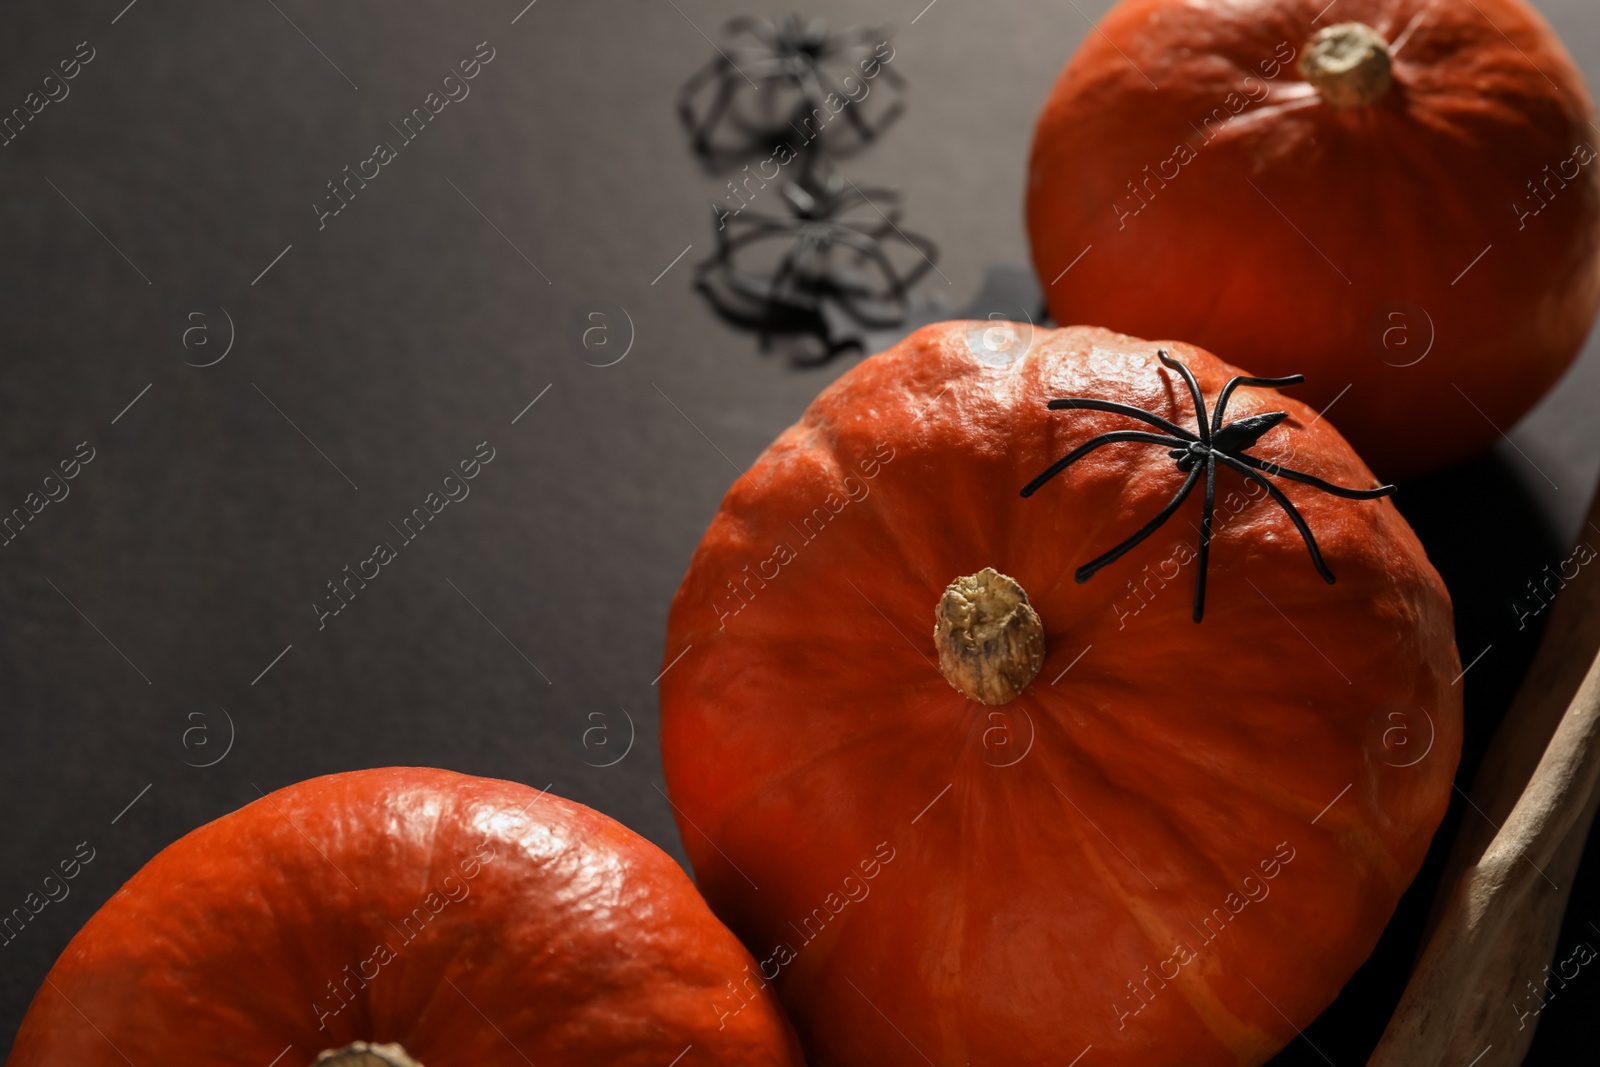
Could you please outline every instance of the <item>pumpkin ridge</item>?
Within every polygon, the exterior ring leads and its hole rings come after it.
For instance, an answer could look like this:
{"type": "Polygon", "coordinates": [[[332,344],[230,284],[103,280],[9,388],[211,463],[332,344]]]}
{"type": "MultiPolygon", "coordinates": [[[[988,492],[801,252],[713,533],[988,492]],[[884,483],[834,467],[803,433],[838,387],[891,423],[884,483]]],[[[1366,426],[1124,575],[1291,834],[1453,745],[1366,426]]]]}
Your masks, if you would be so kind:
{"type": "MultiPolygon", "coordinates": [[[[829,761],[856,748],[881,742],[881,734],[904,735],[909,727],[907,722],[885,721],[883,730],[857,734],[836,744],[809,754],[808,758],[776,774],[752,780],[743,791],[727,794],[721,821],[704,829],[723,833],[735,829],[743,816],[757,814],[765,806],[759,802],[783,796],[791,781],[807,773],[816,774],[829,761]]],[[[954,695],[942,678],[936,678],[939,686],[935,693],[939,700],[955,700],[954,695]]],[[[903,687],[886,687],[887,692],[903,695],[903,687]]]]}
{"type": "MultiPolygon", "coordinates": [[[[855,514],[855,518],[868,517],[892,554],[893,560],[902,566],[904,579],[909,583],[913,582],[920,586],[932,586],[936,580],[933,575],[931,566],[923,566],[931,561],[921,560],[913,549],[923,531],[904,527],[891,519],[882,506],[863,507],[855,514]]],[[[822,452],[833,475],[836,488],[843,489],[844,467],[835,446],[831,446],[822,452]]],[[[858,503],[865,506],[871,497],[858,503]]],[[[885,470],[880,476],[893,473],[885,470]]],[[[880,555],[878,560],[881,567],[883,561],[880,555]]],[[[835,438],[840,444],[843,438],[835,438]]]]}
{"type": "MultiPolygon", "coordinates": [[[[1165,958],[1176,941],[1170,927],[1155,921],[1147,921],[1148,915],[1143,902],[1142,877],[1124,879],[1113,875],[1097,844],[1089,840],[1092,827],[1075,825],[1088,820],[1063,793],[1062,823],[1073,823],[1080,851],[1102,884],[1124,886],[1125,890],[1116,897],[1144,941],[1145,957],[1158,960],[1165,958]]],[[[1185,1004],[1221,1047],[1233,1053],[1249,1035],[1263,1032],[1239,1019],[1226,1009],[1208,983],[1201,980],[1177,984],[1185,1004]]],[[[1131,867],[1132,861],[1120,856],[1118,860],[1131,867]]]]}
{"type": "Polygon", "coordinates": [[[1295,93],[1287,91],[1283,95],[1287,97],[1275,103],[1266,103],[1257,108],[1252,108],[1237,115],[1212,138],[1211,144],[1246,138],[1268,144],[1275,135],[1258,133],[1256,127],[1262,122],[1269,119],[1280,119],[1286,114],[1301,110],[1309,110],[1322,102],[1314,92],[1295,93]]]}
{"type": "MultiPolygon", "coordinates": [[[[1213,989],[1208,976],[1223,977],[1220,973],[1203,964],[1198,972],[1183,973],[1166,983],[1175,988],[1190,1011],[1223,1048],[1234,1054],[1241,1063],[1252,1062],[1246,1052],[1262,1048],[1274,1048],[1278,1043],[1276,1036],[1263,1027],[1245,1021],[1228,1010],[1217,990],[1213,989]]],[[[1169,958],[1173,947],[1179,942],[1188,943],[1188,934],[1178,933],[1149,913],[1136,896],[1126,897],[1129,914],[1147,941],[1150,958],[1158,960],[1169,958]]],[[[1196,957],[1204,962],[1205,956],[1201,953],[1196,957]]]]}
{"type": "MultiPolygon", "coordinates": [[[[1115,532],[1121,526],[1133,520],[1137,526],[1159,510],[1159,503],[1147,500],[1149,475],[1155,471],[1163,475],[1174,467],[1162,457],[1136,456],[1129,459],[1114,472],[1104,473],[1105,465],[1098,466],[1094,474],[1085,473],[1078,487],[1084,489],[1091,478],[1098,482],[1118,483],[1116,505],[1105,509],[1093,526],[1085,526],[1080,555],[1087,557],[1104,550],[1116,541],[1115,532]],[[1136,519],[1128,514],[1129,504],[1149,504],[1148,513],[1139,512],[1136,519]]],[[[1088,587],[1075,581],[1072,566],[1059,568],[1052,583],[1041,587],[1035,600],[1039,603],[1057,599],[1064,590],[1076,592],[1080,596],[1090,595],[1088,587]]],[[[1107,583],[1098,587],[1101,606],[1108,608],[1116,598],[1114,586],[1107,583]]],[[[1067,501],[1040,497],[1044,506],[1070,507],[1072,491],[1068,486],[1056,490],[1068,497],[1067,501]]],[[[1050,641],[1050,619],[1041,612],[1046,628],[1046,640],[1050,641]]],[[[1182,482],[1181,477],[1173,480],[1171,490],[1175,492],[1182,482]]],[[[1190,510],[1187,502],[1179,515],[1190,510]]],[[[1109,428],[1125,428],[1119,425],[1109,428]]]]}
{"type": "MultiPolygon", "coordinates": [[[[1097,776],[1100,792],[1126,796],[1126,806],[1159,825],[1167,834],[1173,847],[1181,850],[1211,873],[1197,906],[1214,895],[1218,901],[1232,888],[1238,874],[1217,851],[1195,846],[1195,840],[1205,840],[1207,829],[1199,804],[1174,806],[1163,802],[1171,795],[1171,779],[1164,785],[1155,775],[1146,780],[1110,776],[1106,752],[1076,745],[1077,758],[1097,776]]],[[[1250,806],[1247,802],[1277,801],[1281,794],[1256,789],[1243,783],[1255,781],[1256,775],[1225,777],[1218,773],[1214,764],[1191,758],[1188,762],[1197,778],[1208,780],[1235,802],[1203,809],[1215,819],[1233,816],[1237,808],[1250,806]]],[[[1303,806],[1269,803],[1285,824],[1306,821],[1314,814],[1303,806]]],[[[1117,725],[1135,720],[1135,715],[1102,717],[1117,725]]],[[[1147,714],[1136,716],[1142,724],[1148,724],[1153,716],[1147,714]]],[[[1167,754],[1186,751],[1181,745],[1163,751],[1167,754]]],[[[1131,742],[1135,735],[1126,731],[1120,735],[1131,742]]],[[[1140,745],[1147,742],[1142,732],[1138,738],[1140,745]]],[[[1104,747],[1115,750],[1117,743],[1111,742],[1104,747]]]]}
{"type": "MultiPolygon", "coordinates": [[[[833,406],[833,386],[829,386],[803,412],[800,424],[810,433],[797,447],[820,464],[819,472],[827,475],[834,490],[848,495],[843,484],[845,478],[855,476],[845,468],[839,450],[847,439],[847,430],[838,425],[833,406]]],[[[905,528],[890,519],[881,506],[881,493],[876,490],[867,497],[850,505],[853,521],[868,515],[894,561],[902,566],[904,581],[931,586],[935,581],[931,567],[912,550],[923,530],[905,528]],[[874,496],[880,497],[880,505],[868,506],[874,496]]],[[[893,476],[894,469],[880,470],[880,476],[893,476]]],[[[859,530],[855,542],[859,544],[865,532],[859,530]]],[[[880,554],[877,558],[880,565],[884,562],[880,554]]]]}
{"type": "MultiPolygon", "coordinates": [[[[1323,817],[1333,842],[1346,857],[1353,861],[1365,861],[1365,868],[1382,876],[1389,887],[1400,891],[1409,884],[1415,872],[1408,875],[1385,851],[1376,836],[1364,825],[1353,822],[1349,815],[1337,814],[1338,805],[1323,817]]],[[[1364,799],[1363,810],[1382,812],[1374,793],[1375,778],[1367,767],[1366,781],[1358,783],[1368,795],[1364,799]]],[[[1319,820],[1319,829],[1324,821],[1319,820]]]]}
{"type": "MultiPolygon", "coordinates": [[[[1193,813],[1185,806],[1174,808],[1164,802],[1170,794],[1170,789],[1162,789],[1156,780],[1132,782],[1125,778],[1113,778],[1106,773],[1107,757],[1103,751],[1084,747],[1076,738],[1065,738],[1077,763],[1088,767],[1099,781],[1098,791],[1123,795],[1127,798],[1127,805],[1162,826],[1174,844],[1209,869],[1218,885],[1228,885],[1236,873],[1225,866],[1218,856],[1193,844],[1198,832],[1203,834],[1204,827],[1183,817],[1193,813]]],[[[1252,801],[1268,799],[1252,789],[1241,787],[1239,779],[1225,779],[1215,775],[1213,766],[1191,759],[1196,774],[1242,793],[1252,801]]],[[[1094,716],[1099,722],[1119,725],[1137,720],[1143,725],[1153,717],[1147,714],[1121,715],[1094,716]]],[[[1273,808],[1285,816],[1299,816],[1303,813],[1297,808],[1274,804],[1273,808]]],[[[1118,736],[1124,746],[1134,737],[1133,732],[1121,731],[1118,736]]],[[[1176,746],[1166,752],[1180,752],[1185,750],[1176,746]]],[[[1054,717],[1041,715],[1041,719],[1055,722],[1054,717]]],[[[1110,743],[1105,747],[1116,748],[1118,743],[1110,743]]],[[[1141,732],[1140,743],[1145,743],[1141,732]]]]}
{"type": "MultiPolygon", "coordinates": [[[[1141,708],[1139,714],[1094,716],[1098,721],[1118,731],[1119,742],[1126,746],[1135,741],[1140,745],[1155,749],[1158,738],[1169,738],[1159,749],[1162,759],[1181,759],[1200,775],[1212,778],[1232,791],[1258,803],[1265,804],[1288,819],[1308,820],[1317,813],[1311,802],[1287,796],[1281,789],[1264,789],[1264,784],[1271,780],[1261,775],[1247,775],[1225,778],[1217,775],[1214,761],[1203,759],[1197,754],[1193,738],[1188,731],[1181,735],[1170,731],[1149,731],[1151,719],[1160,721],[1160,717],[1151,715],[1141,708]],[[1137,729],[1121,729],[1126,725],[1138,722],[1137,729]]],[[[1166,794],[1153,790],[1136,789],[1117,779],[1113,784],[1120,790],[1159,800],[1166,794]]],[[[1078,750],[1091,756],[1090,761],[1097,767],[1105,760],[1101,753],[1078,746],[1078,750]]],[[[1220,880],[1226,881],[1232,873],[1216,865],[1213,870],[1220,880]]],[[[1170,814],[1181,818],[1187,811],[1183,808],[1172,809],[1170,814]]],[[[1197,852],[1209,862],[1215,862],[1209,853],[1197,852]]],[[[1132,690],[1138,689],[1132,682],[1124,682],[1132,690]]],[[[1321,715],[1312,715],[1317,722],[1323,721],[1321,715]]],[[[1188,825],[1190,832],[1199,828],[1188,825]]]]}
{"type": "Polygon", "coordinates": [[[423,883],[416,888],[419,896],[427,892],[429,886],[436,884],[436,860],[438,852],[440,827],[446,816],[443,803],[435,803],[430,805],[433,816],[432,825],[430,829],[427,855],[422,867],[423,883]]]}
{"type": "MultiPolygon", "coordinates": [[[[965,908],[955,907],[952,912],[943,944],[942,960],[943,984],[948,988],[960,989],[964,976],[962,962],[965,955],[968,916],[965,908]]],[[[938,1014],[942,1056],[968,1062],[969,1054],[965,1039],[966,1024],[964,1006],[958,1002],[938,1014]]],[[[969,776],[957,773],[953,777],[952,800],[956,802],[956,842],[959,855],[967,855],[966,843],[971,831],[968,802],[970,789],[969,776]]],[[[965,899],[967,886],[971,877],[968,863],[956,863],[954,867],[955,899],[965,899]]]]}

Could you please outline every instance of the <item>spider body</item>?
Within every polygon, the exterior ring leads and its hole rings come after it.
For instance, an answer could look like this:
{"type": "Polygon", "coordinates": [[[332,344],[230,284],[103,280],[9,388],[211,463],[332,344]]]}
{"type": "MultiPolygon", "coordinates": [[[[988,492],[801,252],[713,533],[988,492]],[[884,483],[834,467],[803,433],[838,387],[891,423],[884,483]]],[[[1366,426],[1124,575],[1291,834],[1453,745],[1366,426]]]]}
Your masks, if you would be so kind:
{"type": "Polygon", "coordinates": [[[1164,432],[1156,433],[1143,430],[1114,430],[1091,438],[1045,470],[1020,491],[1028,498],[1046,483],[1095,449],[1117,443],[1142,443],[1165,447],[1186,479],[1160,512],[1127,539],[1077,569],[1074,579],[1081,584],[1148,538],[1176,512],[1204,476],[1205,488],[1198,547],[1198,563],[1193,611],[1194,622],[1202,621],[1215,503],[1216,470],[1219,464],[1258,482],[1295,525],[1320,575],[1331,585],[1336,579],[1321,555],[1312,531],[1288,497],[1264,475],[1291,479],[1345,499],[1370,500],[1394,493],[1393,484],[1361,490],[1335,485],[1305,472],[1279,466],[1247,453],[1260,439],[1288,416],[1284,411],[1261,413],[1224,423],[1226,407],[1234,390],[1240,386],[1281,387],[1303,383],[1303,375],[1274,378],[1235,376],[1224,385],[1209,416],[1201,390],[1190,369],[1163,350],[1156,352],[1163,365],[1180,373],[1192,398],[1196,414],[1196,431],[1191,431],[1153,413],[1128,405],[1089,398],[1062,398],[1049,401],[1050,410],[1098,410],[1127,416],[1164,432]]]}

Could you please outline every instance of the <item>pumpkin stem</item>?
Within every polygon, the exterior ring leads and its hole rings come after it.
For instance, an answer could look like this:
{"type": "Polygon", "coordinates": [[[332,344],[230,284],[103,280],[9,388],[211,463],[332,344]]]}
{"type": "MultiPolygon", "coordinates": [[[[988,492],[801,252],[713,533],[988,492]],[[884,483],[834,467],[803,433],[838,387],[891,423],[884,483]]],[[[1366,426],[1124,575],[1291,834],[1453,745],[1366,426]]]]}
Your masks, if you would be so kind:
{"type": "Polygon", "coordinates": [[[1327,102],[1338,107],[1362,107],[1375,102],[1387,92],[1392,82],[1392,59],[1388,43],[1378,31],[1361,22],[1348,22],[1324,28],[1311,39],[1298,65],[1300,73],[1317,88],[1327,102]]]}
{"type": "Polygon", "coordinates": [[[987,705],[1002,705],[1016,698],[1040,671],[1045,657],[1044,631],[1041,620],[1028,601],[1027,594],[1015,580],[989,567],[976,574],[955,579],[946,589],[937,606],[934,638],[938,650],[940,670],[950,684],[970,698],[987,705]]]}
{"type": "Polygon", "coordinates": [[[358,1041],[341,1048],[320,1052],[312,1067],[423,1067],[410,1056],[399,1043],[378,1044],[358,1041]]]}

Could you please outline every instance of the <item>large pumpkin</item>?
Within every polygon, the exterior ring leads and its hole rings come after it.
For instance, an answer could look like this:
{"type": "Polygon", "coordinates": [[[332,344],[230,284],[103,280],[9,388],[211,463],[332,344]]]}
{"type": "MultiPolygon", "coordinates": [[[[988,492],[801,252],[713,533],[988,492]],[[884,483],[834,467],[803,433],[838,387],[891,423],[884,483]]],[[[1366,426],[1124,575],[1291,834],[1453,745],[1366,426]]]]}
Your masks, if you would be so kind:
{"type": "Polygon", "coordinates": [[[1124,0],[1085,38],[1039,115],[1028,178],[1027,213],[1034,263],[1057,322],[1092,322],[1148,336],[1181,336],[1264,374],[1306,373],[1311,381],[1299,397],[1319,409],[1330,404],[1339,427],[1383,478],[1408,478],[1491,445],[1554,384],[1582,345],[1600,302],[1600,136],[1580,73],[1548,26],[1523,0],[1172,0],[1124,0]]]}
{"type": "MultiPolygon", "coordinates": [[[[1193,432],[1196,411],[1178,365],[1193,372],[1210,409],[1235,369],[1192,345],[1152,343],[1094,328],[1036,331],[1028,345],[990,322],[930,326],[841,376],[732,487],[693,558],[671,610],[661,700],[666,779],[699,886],[781,991],[814,1066],[1067,1064],[1092,1045],[1084,1065],[1258,1064],[1321,1011],[1368,953],[1421,861],[1447,804],[1460,743],[1460,689],[1449,596],[1413,534],[1389,500],[1350,500],[1277,476],[1337,582],[1324,580],[1285,509],[1229,466],[1217,472],[1203,622],[1193,621],[1203,489],[1196,489],[1159,532],[1081,583],[1074,572],[1155,517],[1188,477],[1165,445],[1121,438],[1089,452],[1025,500],[1018,491],[1093,436],[1152,427],[1104,406],[1123,403],[1193,432]],[[1060,397],[1089,401],[1050,411],[1060,397]]],[[[1373,487],[1372,475],[1325,418],[1268,388],[1233,391],[1216,444],[1262,430],[1243,454],[1356,490],[1373,487]]]]}
{"type": "Polygon", "coordinates": [[[746,982],[754,961],[708,910],[678,866],[656,847],[596,811],[524,786],[430,769],[390,768],[325,776],[284,788],[196,830],[162,851],[121,888],[68,945],[28,1009],[8,1067],[116,1067],[175,1064],[197,1067],[304,1067],[325,1050],[324,1067],[487,1067],[704,1064],[800,1067],[794,1039],[773,1000],[746,982]],[[750,1003],[733,1019],[719,1018],[711,1005],[739,989],[750,1003]]]}

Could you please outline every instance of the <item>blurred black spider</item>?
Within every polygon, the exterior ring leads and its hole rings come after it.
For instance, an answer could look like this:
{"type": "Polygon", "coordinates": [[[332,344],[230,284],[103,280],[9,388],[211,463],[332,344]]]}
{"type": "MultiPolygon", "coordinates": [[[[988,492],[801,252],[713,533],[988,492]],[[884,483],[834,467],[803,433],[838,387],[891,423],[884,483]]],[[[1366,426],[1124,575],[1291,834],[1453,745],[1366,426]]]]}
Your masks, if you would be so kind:
{"type": "Polygon", "coordinates": [[[881,329],[897,326],[907,319],[909,289],[933,267],[939,251],[929,239],[908,233],[899,226],[899,193],[885,189],[862,189],[835,176],[810,190],[798,183],[786,183],[781,193],[790,213],[784,217],[746,211],[728,218],[717,234],[717,250],[696,268],[696,284],[720,315],[734,324],[759,331],[765,344],[773,333],[818,335],[827,346],[822,359],[860,343],[851,326],[881,329]],[[909,264],[897,265],[888,248],[896,244],[912,249],[916,258],[899,253],[909,264]],[[766,253],[766,262],[746,262],[766,253]]]}
{"type": "Polygon", "coordinates": [[[1379,498],[1395,492],[1393,484],[1365,490],[1336,486],[1312,475],[1273,464],[1245,452],[1288,415],[1283,411],[1260,413],[1223,424],[1224,413],[1232,392],[1239,386],[1285,387],[1303,383],[1304,375],[1275,378],[1236,376],[1226,383],[1217,398],[1215,410],[1209,420],[1201,391],[1188,367],[1158,349],[1160,362],[1181,374],[1191,395],[1196,413],[1198,435],[1146,410],[1118,403],[1086,398],[1062,398],[1049,401],[1050,410],[1099,410],[1128,416],[1165,431],[1165,435],[1138,430],[1117,430],[1098,435],[1066,454],[1020,490],[1025,499],[1076,461],[1099,447],[1123,441],[1169,446],[1169,455],[1188,477],[1162,510],[1129,538],[1075,571],[1076,582],[1084,583],[1100,569],[1120,558],[1157,530],[1178,510],[1204,472],[1205,492],[1198,549],[1198,566],[1193,609],[1194,622],[1202,621],[1214,507],[1216,467],[1219,462],[1260,483],[1296,526],[1318,571],[1329,585],[1337,580],[1324,561],[1311,530],[1286,495],[1261,474],[1286,478],[1343,498],[1361,500],[1379,498]]]}
{"type": "MultiPolygon", "coordinates": [[[[898,117],[903,107],[897,95],[904,82],[879,51],[889,42],[886,29],[861,26],[830,34],[826,21],[819,18],[805,22],[794,13],[774,21],[748,16],[731,19],[724,31],[731,38],[748,37],[748,44],[731,42],[684,84],[679,95],[679,115],[692,136],[695,151],[710,164],[725,165],[799,136],[804,147],[821,137],[825,124],[842,112],[858,147],[874,139],[898,117]],[[892,91],[895,99],[887,105],[863,106],[870,93],[892,91]],[[852,77],[857,87],[852,93],[847,86],[852,77]],[[828,107],[829,97],[842,106],[828,107]],[[709,97],[697,108],[697,97],[709,97]]],[[[840,141],[837,124],[828,135],[832,142],[840,141]]]]}

